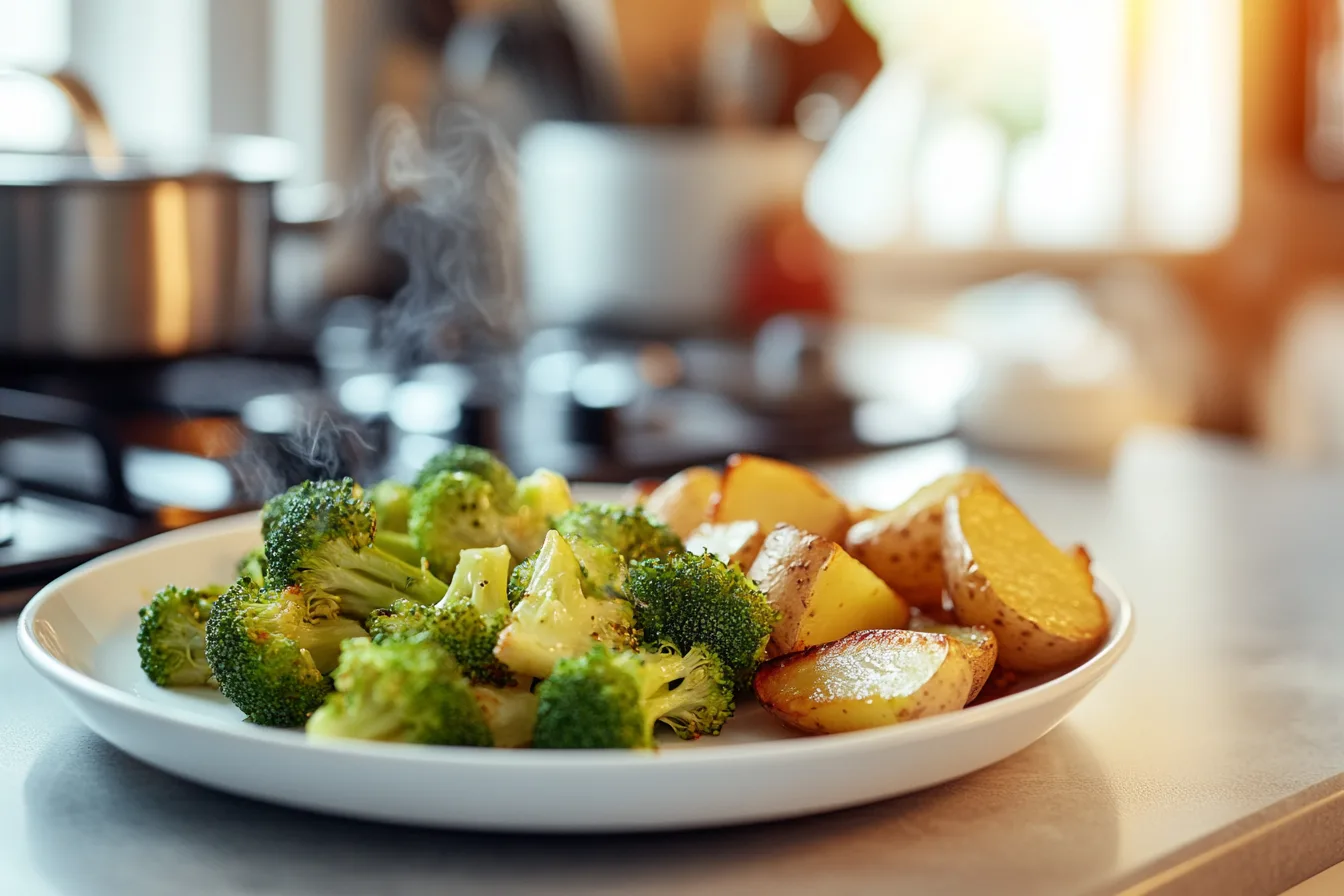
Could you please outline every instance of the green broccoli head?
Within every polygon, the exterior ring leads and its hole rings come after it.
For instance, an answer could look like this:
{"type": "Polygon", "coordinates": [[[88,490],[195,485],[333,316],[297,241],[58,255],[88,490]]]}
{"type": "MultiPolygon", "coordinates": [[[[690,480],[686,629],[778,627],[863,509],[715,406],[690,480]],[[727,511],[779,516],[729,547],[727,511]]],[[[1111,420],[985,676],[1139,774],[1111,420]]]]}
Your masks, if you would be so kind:
{"type": "Polygon", "coordinates": [[[264,584],[266,576],[266,562],[264,546],[259,546],[245,553],[236,566],[239,578],[247,577],[260,584],[264,584]]]}
{"type": "Polygon", "coordinates": [[[554,519],[554,528],[564,536],[574,535],[611,546],[631,563],[646,559],[672,556],[685,550],[682,541],[671,529],[650,519],[641,508],[615,504],[583,503],[554,519]]]}
{"type": "Polygon", "coordinates": [[[455,444],[426,461],[414,480],[413,487],[418,490],[442,473],[449,472],[469,473],[481,478],[490,484],[498,501],[506,507],[512,503],[518,484],[516,478],[507,466],[488,450],[476,446],[455,444]]]}
{"type": "Polygon", "coordinates": [[[557,660],[585,653],[594,641],[615,648],[633,647],[636,639],[632,606],[626,600],[585,595],[582,568],[571,545],[553,530],[547,536],[541,550],[532,561],[532,572],[522,598],[513,609],[512,619],[501,632],[495,650],[495,656],[516,673],[537,678],[547,677],[557,660]]]}
{"type": "Polygon", "coordinates": [[[507,547],[464,550],[446,596],[432,607],[402,600],[384,610],[376,611],[367,620],[368,629],[375,641],[405,640],[426,632],[452,654],[474,683],[504,686],[514,683],[514,674],[493,654],[499,635],[510,619],[505,585],[510,557],[507,547]]]}
{"type": "Polygon", "coordinates": [[[411,497],[414,491],[409,485],[390,479],[381,481],[368,490],[368,498],[374,509],[380,535],[387,532],[407,533],[411,497]]]}
{"type": "Polygon", "coordinates": [[[631,565],[627,587],[635,612],[636,622],[646,643],[670,642],[683,651],[702,644],[718,655],[739,687],[747,684],[763,659],[772,629],[782,616],[755,585],[737,568],[707,554],[680,554],[667,559],[649,559],[631,565]]]}
{"type": "Polygon", "coordinates": [[[342,641],[367,634],[357,622],[338,616],[335,602],[309,599],[298,589],[266,589],[243,578],[217,599],[206,623],[205,656],[222,693],[257,724],[285,727],[300,725],[318,707],[332,686],[327,674],[337,665],[342,641]]]}
{"type": "Polygon", "coordinates": [[[328,599],[338,603],[343,614],[359,620],[403,597],[425,604],[440,600],[448,586],[426,570],[398,558],[375,545],[376,517],[360,486],[348,478],[304,483],[289,492],[279,517],[273,520],[264,537],[268,584],[278,587],[298,587],[311,599],[328,599]]]}
{"type": "MultiPolygon", "coordinates": [[[[612,547],[577,536],[569,536],[565,538],[580,563],[584,589],[586,595],[626,599],[627,565],[624,558],[612,547]]],[[[533,570],[536,553],[512,568],[509,576],[507,596],[510,606],[516,606],[522,599],[533,570]]]]}
{"type": "Polygon", "coordinates": [[[697,647],[683,656],[672,645],[663,645],[654,651],[614,651],[598,645],[583,655],[558,661],[552,675],[537,686],[538,708],[533,744],[539,748],[584,749],[619,748],[653,749],[655,722],[664,721],[683,739],[718,733],[733,711],[733,688],[720,661],[710,651],[697,647]]]}
{"type": "Polygon", "coordinates": [[[433,638],[425,636],[376,642],[363,637],[345,642],[333,678],[335,690],[309,718],[306,729],[309,736],[346,738],[409,743],[491,746],[494,740],[472,689],[454,658],[433,638]]]}
{"type": "Polygon", "coordinates": [[[539,550],[553,519],[574,507],[568,482],[562,475],[546,469],[538,469],[518,482],[512,513],[507,518],[504,525],[506,541],[516,558],[526,557],[539,550]]]}
{"type": "Polygon", "coordinates": [[[168,586],[158,592],[148,604],[139,610],[140,624],[136,640],[142,670],[157,685],[164,687],[215,685],[205,653],[206,624],[218,595],[204,590],[168,586]]]}
{"type": "Polygon", "coordinates": [[[465,549],[498,546],[505,543],[504,509],[493,486],[485,479],[472,473],[456,472],[442,472],[417,489],[412,499],[409,526],[412,539],[436,575],[451,576],[457,566],[460,553],[465,549]]]}

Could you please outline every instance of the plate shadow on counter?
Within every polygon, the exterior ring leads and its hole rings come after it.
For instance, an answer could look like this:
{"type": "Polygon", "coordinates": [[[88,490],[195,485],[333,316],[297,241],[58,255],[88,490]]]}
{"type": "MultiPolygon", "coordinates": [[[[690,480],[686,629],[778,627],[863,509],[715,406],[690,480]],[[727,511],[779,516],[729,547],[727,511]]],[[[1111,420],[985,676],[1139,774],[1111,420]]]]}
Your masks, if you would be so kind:
{"type": "Polygon", "coordinates": [[[180,894],[189,880],[195,893],[271,892],[278,893],[667,893],[684,894],[689,887],[702,891],[789,893],[823,871],[839,892],[910,887],[921,893],[960,893],[993,880],[995,893],[1015,893],[1030,880],[1038,894],[1043,873],[1058,881],[1059,892],[1079,893],[1115,863],[1120,835],[1108,782],[1087,744],[1064,724],[1040,742],[993,767],[925,792],[827,815],[737,828],[621,836],[543,836],[440,831],[347,820],[268,805],[208,790],[145,766],[85,731],[53,743],[36,759],[24,784],[27,835],[35,864],[59,891],[74,896],[115,893],[180,894]],[[957,845],[993,842],[994,854],[965,855],[957,845]],[[1053,858],[1044,872],[1039,857],[1044,850],[1053,858]],[[1024,790],[1040,797],[1023,802],[1024,790]]]}

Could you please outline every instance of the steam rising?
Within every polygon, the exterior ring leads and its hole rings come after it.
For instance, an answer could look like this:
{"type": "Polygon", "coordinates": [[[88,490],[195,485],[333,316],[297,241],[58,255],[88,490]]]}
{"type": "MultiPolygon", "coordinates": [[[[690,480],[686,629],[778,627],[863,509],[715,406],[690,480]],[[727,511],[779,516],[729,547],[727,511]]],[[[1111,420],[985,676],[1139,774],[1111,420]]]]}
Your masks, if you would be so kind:
{"type": "Polygon", "coordinates": [[[372,147],[382,188],[392,201],[383,229],[384,243],[406,259],[409,280],[392,302],[381,324],[382,343],[398,357],[412,363],[451,359],[498,372],[500,357],[516,349],[523,323],[517,209],[517,170],[515,153],[497,126],[466,105],[454,104],[439,110],[426,145],[411,117],[398,106],[382,110],[375,122],[372,147]]]}

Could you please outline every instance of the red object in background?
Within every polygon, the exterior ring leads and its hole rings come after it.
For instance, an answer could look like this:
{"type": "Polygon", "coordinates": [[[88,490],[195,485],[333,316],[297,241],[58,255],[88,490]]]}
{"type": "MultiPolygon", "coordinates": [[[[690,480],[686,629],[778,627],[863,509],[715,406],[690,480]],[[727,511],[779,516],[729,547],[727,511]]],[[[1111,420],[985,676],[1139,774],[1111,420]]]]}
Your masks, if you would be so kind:
{"type": "Polygon", "coordinates": [[[770,318],[780,313],[805,313],[830,317],[836,312],[835,261],[831,248],[797,207],[771,212],[745,234],[734,318],[741,329],[753,331],[770,318]]]}

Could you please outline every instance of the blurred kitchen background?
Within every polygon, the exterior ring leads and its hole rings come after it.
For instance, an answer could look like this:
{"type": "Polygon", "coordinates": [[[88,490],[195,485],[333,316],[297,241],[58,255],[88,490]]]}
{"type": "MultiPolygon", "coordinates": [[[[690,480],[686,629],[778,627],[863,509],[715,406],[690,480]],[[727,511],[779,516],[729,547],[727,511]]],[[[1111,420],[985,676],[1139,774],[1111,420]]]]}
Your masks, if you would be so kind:
{"type": "Polygon", "coordinates": [[[519,469],[547,465],[580,480],[630,480],[747,450],[806,460],[946,439],[1072,468],[1101,469],[1129,431],[1153,425],[1217,430],[1291,463],[1333,464],[1344,452],[1344,0],[0,0],[0,579],[45,575],[118,541],[252,505],[288,482],[312,475],[405,473],[450,439],[492,445],[519,469]]]}

